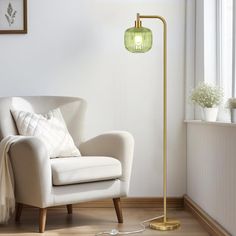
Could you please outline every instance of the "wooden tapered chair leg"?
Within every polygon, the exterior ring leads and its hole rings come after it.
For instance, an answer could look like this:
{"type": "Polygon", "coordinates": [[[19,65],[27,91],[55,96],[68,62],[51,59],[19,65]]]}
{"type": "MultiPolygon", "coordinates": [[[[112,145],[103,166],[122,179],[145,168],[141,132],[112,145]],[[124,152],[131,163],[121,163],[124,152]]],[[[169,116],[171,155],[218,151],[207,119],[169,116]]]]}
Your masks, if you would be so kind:
{"type": "Polygon", "coordinates": [[[19,203],[16,203],[16,208],[15,217],[15,221],[18,222],[20,221],[21,214],[22,212],[23,204],[19,203]]]}
{"type": "Polygon", "coordinates": [[[120,198],[114,198],[113,201],[117,217],[119,223],[123,223],[123,218],[121,205],[120,200],[120,198]]]}
{"type": "Polygon", "coordinates": [[[72,214],[73,212],[72,208],[72,204],[68,204],[67,206],[67,210],[68,214],[72,214]]]}
{"type": "Polygon", "coordinates": [[[39,208],[39,232],[42,233],[45,231],[46,220],[47,212],[47,208],[39,208]]]}

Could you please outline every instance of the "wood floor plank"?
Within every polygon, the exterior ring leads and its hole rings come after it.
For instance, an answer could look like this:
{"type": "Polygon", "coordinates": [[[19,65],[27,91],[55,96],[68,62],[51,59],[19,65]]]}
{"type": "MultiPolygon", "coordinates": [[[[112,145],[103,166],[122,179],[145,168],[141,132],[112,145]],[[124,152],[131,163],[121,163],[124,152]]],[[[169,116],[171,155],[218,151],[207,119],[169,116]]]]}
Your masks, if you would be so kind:
{"type": "MultiPolygon", "coordinates": [[[[66,211],[62,209],[48,209],[47,223],[44,236],[51,235],[49,236],[60,235],[67,235],[94,236],[97,232],[109,230],[113,228],[117,228],[124,231],[131,230],[135,230],[139,229],[139,222],[157,216],[161,214],[159,210],[148,208],[139,209],[131,208],[123,208],[124,224],[118,224],[117,222],[115,210],[111,208],[79,208],[75,209],[73,215],[68,215],[66,211]]],[[[161,236],[165,235],[170,236],[209,236],[195,218],[188,212],[180,210],[176,211],[169,211],[169,217],[179,219],[181,222],[181,228],[177,230],[169,232],[159,232],[148,228],[145,232],[139,235],[150,236],[161,236]]],[[[35,235],[39,236],[38,229],[38,213],[36,209],[26,209],[22,214],[21,223],[16,223],[12,219],[8,225],[0,226],[0,236],[6,235],[9,236],[17,235],[35,235]]]]}

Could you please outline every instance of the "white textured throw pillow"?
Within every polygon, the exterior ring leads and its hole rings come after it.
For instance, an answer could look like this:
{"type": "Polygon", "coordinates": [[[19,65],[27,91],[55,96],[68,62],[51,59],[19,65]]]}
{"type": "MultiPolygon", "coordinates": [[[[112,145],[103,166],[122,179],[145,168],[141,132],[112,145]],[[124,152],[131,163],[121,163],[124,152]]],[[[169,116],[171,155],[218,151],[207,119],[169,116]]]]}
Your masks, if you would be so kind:
{"type": "Polygon", "coordinates": [[[58,108],[48,112],[48,113],[44,115],[32,113],[24,111],[14,110],[10,110],[13,116],[16,123],[17,128],[20,135],[29,136],[35,136],[41,139],[45,145],[48,151],[49,158],[60,157],[77,156],[81,156],[80,152],[76,147],[71,136],[68,131],[63,117],[59,108],[58,108]]]}

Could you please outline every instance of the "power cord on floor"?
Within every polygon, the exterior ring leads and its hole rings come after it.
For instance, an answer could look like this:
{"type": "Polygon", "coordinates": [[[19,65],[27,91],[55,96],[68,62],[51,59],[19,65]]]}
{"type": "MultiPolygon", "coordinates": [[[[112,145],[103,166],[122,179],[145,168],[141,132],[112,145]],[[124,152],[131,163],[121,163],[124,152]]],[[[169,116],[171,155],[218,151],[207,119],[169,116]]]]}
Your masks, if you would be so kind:
{"type": "Polygon", "coordinates": [[[111,231],[98,232],[100,233],[95,234],[95,236],[104,235],[112,235],[110,236],[119,235],[124,235],[140,233],[144,232],[146,229],[145,223],[158,219],[162,218],[165,216],[163,215],[156,217],[140,222],[139,224],[142,228],[138,230],[132,231],[120,231],[116,229],[112,229],[111,231]]]}

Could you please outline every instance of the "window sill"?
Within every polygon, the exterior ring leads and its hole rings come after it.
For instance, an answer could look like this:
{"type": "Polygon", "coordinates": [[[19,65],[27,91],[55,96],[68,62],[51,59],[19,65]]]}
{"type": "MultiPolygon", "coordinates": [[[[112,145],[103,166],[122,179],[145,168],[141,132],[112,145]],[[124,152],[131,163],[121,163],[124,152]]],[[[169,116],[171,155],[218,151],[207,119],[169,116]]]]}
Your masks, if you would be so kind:
{"type": "Polygon", "coordinates": [[[236,123],[224,122],[217,121],[215,122],[210,122],[198,120],[184,120],[184,123],[191,124],[207,125],[223,126],[230,127],[236,127],[236,123]]]}

